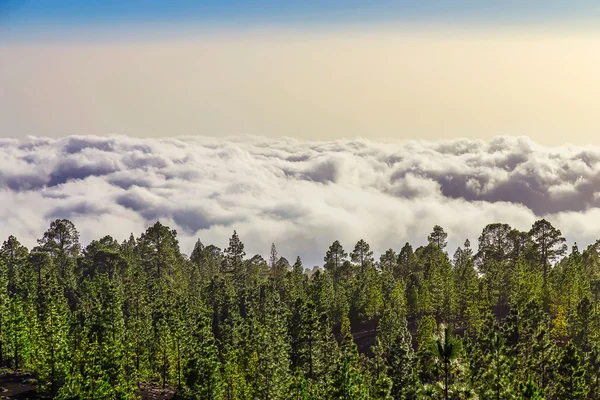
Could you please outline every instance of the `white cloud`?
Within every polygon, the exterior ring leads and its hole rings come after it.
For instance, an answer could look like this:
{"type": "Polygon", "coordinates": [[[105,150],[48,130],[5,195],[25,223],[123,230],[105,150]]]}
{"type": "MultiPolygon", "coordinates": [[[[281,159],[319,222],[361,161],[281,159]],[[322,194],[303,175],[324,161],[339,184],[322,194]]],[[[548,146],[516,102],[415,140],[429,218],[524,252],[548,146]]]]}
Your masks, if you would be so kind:
{"type": "Polygon", "coordinates": [[[122,241],[132,232],[138,236],[157,219],[177,229],[183,252],[189,253],[196,239],[225,248],[233,230],[237,230],[249,254],[268,254],[270,242],[275,242],[280,253],[292,261],[299,254],[308,266],[321,263],[328,246],[339,239],[349,252],[358,239],[364,238],[378,254],[390,247],[399,250],[406,240],[417,246],[424,243],[434,224],[441,224],[449,234],[450,252],[468,237],[474,244],[485,224],[504,221],[516,228],[526,230],[537,218],[547,217],[569,238],[583,246],[600,238],[600,228],[595,222],[599,213],[600,148],[567,146],[554,148],[541,147],[526,138],[500,137],[489,142],[463,139],[439,142],[374,142],[362,139],[321,142],[253,137],[220,139],[207,137],[140,139],[118,136],[108,137],[74,136],[61,139],[34,138],[0,141],[0,236],[14,234],[26,245],[33,246],[54,218],[68,218],[75,222],[84,244],[107,233],[122,241]]]}

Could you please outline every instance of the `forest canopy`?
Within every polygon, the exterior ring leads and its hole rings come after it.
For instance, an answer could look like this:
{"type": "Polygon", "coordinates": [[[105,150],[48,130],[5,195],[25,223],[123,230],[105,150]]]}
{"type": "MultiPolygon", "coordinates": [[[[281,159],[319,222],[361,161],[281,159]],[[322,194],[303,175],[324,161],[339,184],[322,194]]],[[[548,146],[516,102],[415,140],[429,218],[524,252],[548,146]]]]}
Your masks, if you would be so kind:
{"type": "Polygon", "coordinates": [[[33,371],[39,393],[62,399],[135,399],[140,389],[152,384],[176,389],[178,398],[221,400],[296,400],[505,399],[600,399],[600,342],[598,302],[600,291],[600,240],[581,251],[576,244],[569,250],[561,231],[544,219],[535,222],[529,231],[520,231],[500,222],[485,226],[475,247],[468,240],[451,255],[445,250],[448,236],[441,225],[433,227],[427,245],[413,249],[409,242],[384,252],[377,260],[365,239],[346,249],[339,241],[332,242],[324,256],[322,268],[305,269],[299,257],[291,261],[279,256],[274,243],[267,258],[246,254],[242,240],[234,230],[226,249],[198,241],[189,257],[180,251],[176,231],[158,222],[139,235],[120,242],[108,235],[82,246],[77,229],[70,220],[54,220],[30,250],[14,236],[7,237],[0,250],[0,362],[5,369],[33,371]]]}

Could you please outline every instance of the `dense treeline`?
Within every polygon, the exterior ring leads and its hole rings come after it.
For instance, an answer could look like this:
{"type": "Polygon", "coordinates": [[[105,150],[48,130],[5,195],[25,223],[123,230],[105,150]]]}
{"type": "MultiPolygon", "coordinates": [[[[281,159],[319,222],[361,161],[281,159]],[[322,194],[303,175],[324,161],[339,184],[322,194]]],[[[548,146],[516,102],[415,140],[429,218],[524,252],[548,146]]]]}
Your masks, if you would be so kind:
{"type": "Polygon", "coordinates": [[[408,242],[398,252],[390,248],[376,261],[368,244],[361,239],[349,254],[336,240],[325,253],[323,269],[305,270],[299,257],[291,265],[272,245],[269,261],[258,255],[248,257],[235,231],[226,249],[198,242],[189,258],[180,252],[176,232],[158,222],[141,235],[119,243],[108,235],[81,248],[76,227],[68,220],[55,220],[30,251],[11,235],[3,244],[0,253],[0,362],[5,368],[32,370],[37,377],[38,391],[62,399],[133,399],[140,386],[150,383],[177,388],[181,398],[218,400],[337,399],[600,399],[600,347],[597,305],[600,291],[600,240],[582,252],[575,245],[569,252],[560,231],[545,220],[537,221],[527,233],[501,223],[488,225],[482,232],[476,251],[467,240],[451,257],[445,251],[447,235],[441,227],[435,225],[426,245],[414,250],[408,242]],[[368,345],[356,346],[358,334],[367,338],[368,345]]]}

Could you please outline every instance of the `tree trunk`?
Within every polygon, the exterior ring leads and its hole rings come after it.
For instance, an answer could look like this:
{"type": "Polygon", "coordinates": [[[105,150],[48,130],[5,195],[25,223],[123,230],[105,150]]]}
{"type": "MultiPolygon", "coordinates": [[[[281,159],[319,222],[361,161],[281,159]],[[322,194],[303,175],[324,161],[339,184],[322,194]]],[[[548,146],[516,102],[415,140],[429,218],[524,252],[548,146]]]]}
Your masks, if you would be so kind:
{"type": "Polygon", "coordinates": [[[18,370],[19,366],[18,361],[18,347],[16,337],[15,340],[14,352],[15,364],[15,371],[18,370]]]}
{"type": "Polygon", "coordinates": [[[163,379],[162,385],[163,391],[166,387],[166,345],[163,350],[163,368],[162,381],[163,379]]]}
{"type": "Polygon", "coordinates": [[[496,351],[496,400],[500,400],[500,374],[499,355],[499,351],[496,351]]]}
{"type": "MultiPolygon", "coordinates": [[[[57,390],[56,385],[56,379],[55,356],[55,347],[54,338],[52,335],[51,340],[51,392],[52,398],[54,398],[56,394],[57,390]]],[[[50,324],[51,332],[54,333],[53,316],[51,311],[50,316],[50,324]]]]}
{"type": "Polygon", "coordinates": [[[180,390],[181,386],[181,375],[180,356],[180,346],[178,341],[177,343],[177,361],[178,379],[178,387],[180,390]]]}
{"type": "Polygon", "coordinates": [[[448,369],[448,365],[449,364],[445,363],[444,368],[444,399],[447,400],[448,400],[448,377],[449,373],[448,369]]]}

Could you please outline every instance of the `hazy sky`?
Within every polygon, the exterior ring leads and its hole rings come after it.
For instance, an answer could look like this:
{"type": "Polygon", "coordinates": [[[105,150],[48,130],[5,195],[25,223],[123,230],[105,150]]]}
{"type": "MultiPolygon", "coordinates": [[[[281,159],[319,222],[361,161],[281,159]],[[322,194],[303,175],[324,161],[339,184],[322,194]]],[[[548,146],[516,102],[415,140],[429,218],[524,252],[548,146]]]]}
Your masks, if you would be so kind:
{"type": "Polygon", "coordinates": [[[348,0],[310,1],[112,1],[84,2],[72,0],[0,1],[0,137],[18,137],[29,135],[60,137],[71,134],[119,134],[148,137],[195,134],[220,136],[246,134],[295,137],[306,139],[352,137],[412,139],[441,139],[460,137],[488,139],[498,135],[527,135],[541,144],[595,143],[600,130],[600,32],[600,2],[482,1],[433,0],[368,2],[348,0]]]}

